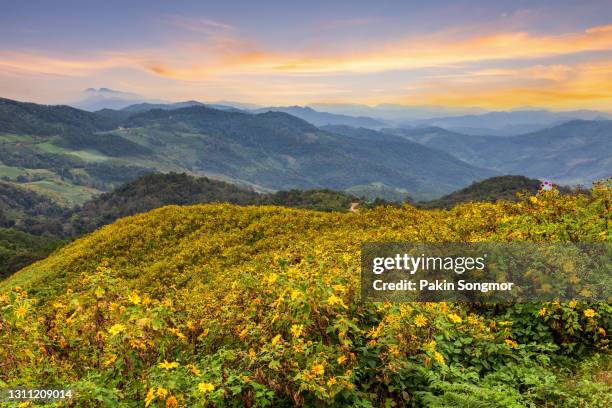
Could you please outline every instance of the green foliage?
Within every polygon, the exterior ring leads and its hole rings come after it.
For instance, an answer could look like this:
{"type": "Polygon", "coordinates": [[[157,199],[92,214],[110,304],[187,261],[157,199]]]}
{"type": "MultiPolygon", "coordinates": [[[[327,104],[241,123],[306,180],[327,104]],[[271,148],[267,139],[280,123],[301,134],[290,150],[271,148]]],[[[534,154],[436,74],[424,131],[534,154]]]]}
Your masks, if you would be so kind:
{"type": "Polygon", "coordinates": [[[35,261],[45,258],[50,253],[64,243],[61,240],[47,237],[42,237],[36,236],[12,229],[0,228],[0,279],[4,278],[35,261]]]}
{"type": "Polygon", "coordinates": [[[606,406],[609,399],[609,354],[610,308],[608,304],[574,302],[498,306],[440,303],[362,303],[359,298],[359,246],[363,241],[609,241],[610,185],[600,184],[588,195],[561,195],[554,191],[518,202],[463,204],[449,210],[420,210],[407,205],[400,208],[380,207],[355,213],[319,212],[264,206],[241,207],[225,204],[163,207],[147,213],[125,218],[73,242],[46,259],[28,267],[0,283],[0,359],[0,380],[11,386],[53,382],[81,390],[84,396],[78,405],[173,406],[464,406],[606,406]]]}
{"type": "Polygon", "coordinates": [[[52,106],[21,102],[0,98],[0,132],[19,134],[27,134],[45,136],[51,136],[63,134],[75,135],[103,130],[109,130],[115,127],[115,123],[108,119],[92,113],[63,105],[52,106]]]}
{"type": "MultiPolygon", "coordinates": [[[[513,176],[509,175],[505,176],[494,177],[473,183],[469,186],[438,199],[426,202],[419,203],[419,206],[426,208],[450,208],[460,203],[473,202],[494,202],[501,200],[517,201],[519,199],[518,194],[527,195],[536,195],[540,189],[541,181],[521,176],[513,176]]],[[[559,191],[565,193],[569,193],[569,189],[560,187],[559,191]]]]}
{"type": "Polygon", "coordinates": [[[345,212],[350,208],[352,203],[367,205],[367,201],[348,194],[327,189],[313,190],[294,190],[281,191],[263,196],[258,200],[259,204],[274,205],[323,211],[336,211],[345,212]]]}

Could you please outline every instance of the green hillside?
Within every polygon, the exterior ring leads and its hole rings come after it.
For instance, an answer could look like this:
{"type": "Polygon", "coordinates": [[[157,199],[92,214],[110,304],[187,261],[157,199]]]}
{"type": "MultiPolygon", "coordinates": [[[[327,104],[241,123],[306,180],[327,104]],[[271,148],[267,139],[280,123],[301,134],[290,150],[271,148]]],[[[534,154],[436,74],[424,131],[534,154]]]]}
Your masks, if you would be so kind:
{"type": "Polygon", "coordinates": [[[451,156],[396,136],[379,134],[374,138],[358,133],[325,131],[286,113],[276,112],[253,114],[215,109],[204,106],[191,106],[170,110],[165,109],[87,112],[65,106],[45,106],[0,99],[0,177],[48,195],[63,205],[82,204],[97,193],[106,191],[148,172],[182,172],[224,180],[263,191],[318,188],[340,190],[383,183],[388,186],[389,198],[406,193],[421,199],[434,198],[496,173],[489,170],[471,166],[451,156]]]}
{"type": "MultiPolygon", "coordinates": [[[[435,200],[419,203],[419,206],[427,208],[450,208],[460,203],[473,202],[494,202],[502,200],[517,201],[519,194],[525,196],[532,196],[537,195],[541,188],[541,181],[536,179],[532,179],[522,176],[499,176],[473,183],[467,187],[435,200]]],[[[558,186],[558,190],[562,193],[569,193],[570,189],[558,186]]]]}
{"type": "Polygon", "coordinates": [[[194,177],[186,174],[170,173],[166,174],[150,174],[120,186],[112,191],[96,197],[66,213],[63,219],[64,229],[71,232],[72,236],[89,232],[123,217],[149,211],[167,205],[187,205],[211,203],[228,203],[242,205],[263,205],[267,204],[287,207],[304,208],[322,211],[338,211],[347,212],[352,202],[362,202],[363,200],[345,193],[328,190],[300,190],[280,191],[273,193],[260,193],[228,183],[201,177],[194,177]]]}
{"type": "Polygon", "coordinates": [[[168,206],[118,221],[76,241],[0,283],[0,317],[4,330],[0,330],[0,383],[4,386],[42,384],[75,389],[79,406],[377,406],[451,407],[456,406],[519,407],[527,406],[596,407],[610,405],[609,381],[610,363],[608,332],[612,329],[612,310],[609,303],[542,303],[483,305],[440,303],[361,303],[359,297],[359,249],[361,242],[374,241],[610,241],[610,186],[600,185],[588,195],[562,196],[552,191],[519,203],[486,203],[459,205],[450,211],[381,207],[356,213],[318,212],[273,207],[220,205],[168,206]]]}
{"type": "MultiPolygon", "coordinates": [[[[148,211],[167,205],[188,205],[210,203],[230,203],[242,205],[262,205],[267,204],[324,211],[336,211],[347,212],[353,202],[360,203],[362,208],[372,205],[364,200],[345,193],[325,189],[280,191],[273,193],[260,193],[225,182],[175,173],[166,174],[149,174],[122,185],[110,192],[93,197],[82,205],[69,208],[59,206],[52,200],[35,192],[10,183],[0,182],[0,227],[10,227],[14,229],[14,233],[3,235],[6,259],[0,270],[5,275],[15,272],[33,261],[43,258],[63,240],[80,236],[123,217],[148,211]],[[45,241],[50,245],[42,245],[45,241]]],[[[377,206],[385,201],[377,201],[377,206]]]]}
{"type": "Polygon", "coordinates": [[[30,264],[46,257],[54,250],[60,247],[65,241],[53,237],[32,235],[15,229],[7,228],[0,228],[0,280],[30,264]]]}

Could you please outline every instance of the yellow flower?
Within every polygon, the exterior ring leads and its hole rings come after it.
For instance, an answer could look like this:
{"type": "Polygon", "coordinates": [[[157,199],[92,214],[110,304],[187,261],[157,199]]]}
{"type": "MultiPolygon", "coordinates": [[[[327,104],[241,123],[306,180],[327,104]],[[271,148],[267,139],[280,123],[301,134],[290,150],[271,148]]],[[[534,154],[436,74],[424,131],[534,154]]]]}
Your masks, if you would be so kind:
{"type": "Polygon", "coordinates": [[[577,301],[575,300],[571,300],[568,304],[569,307],[573,309],[574,308],[577,306],[577,301]]]}
{"type": "Polygon", "coordinates": [[[111,354],[106,360],[102,362],[103,366],[107,367],[114,363],[117,359],[117,355],[113,354],[111,354]]]}
{"type": "Polygon", "coordinates": [[[304,326],[300,324],[299,325],[295,324],[293,324],[290,330],[290,331],[294,338],[295,337],[300,337],[303,331],[303,328],[304,326]]]}
{"type": "Polygon", "coordinates": [[[280,334],[278,334],[272,339],[271,343],[273,347],[275,346],[281,341],[282,337],[280,334]]]}
{"type": "Polygon", "coordinates": [[[438,363],[443,364],[444,364],[444,356],[440,353],[436,351],[434,354],[434,358],[438,363]]]}
{"type": "Polygon", "coordinates": [[[415,325],[418,327],[422,327],[426,325],[427,323],[427,318],[425,317],[421,314],[420,314],[416,316],[415,321],[415,325]]]}
{"type": "Polygon", "coordinates": [[[331,295],[328,299],[327,301],[330,306],[338,305],[344,308],[344,309],[348,309],[348,307],[346,306],[341,298],[335,295],[331,295]]]}
{"type": "Polygon", "coordinates": [[[432,340],[425,344],[424,347],[425,349],[429,351],[433,351],[436,349],[437,343],[433,338],[432,340]]]}
{"type": "Polygon", "coordinates": [[[242,340],[244,340],[248,334],[249,333],[249,329],[248,328],[244,328],[239,334],[239,338],[242,340]]]}
{"type": "Polygon", "coordinates": [[[512,348],[516,348],[518,347],[518,343],[510,339],[506,339],[504,340],[507,345],[512,348]]]}
{"type": "Polygon", "coordinates": [[[157,396],[162,400],[164,400],[165,399],[169,392],[167,389],[160,387],[157,390],[157,396]]]}
{"type": "Polygon", "coordinates": [[[215,388],[213,384],[209,383],[205,383],[203,382],[198,384],[198,389],[200,392],[207,393],[214,391],[215,388]]]}
{"type": "Polygon", "coordinates": [[[114,336],[126,330],[126,328],[124,325],[117,323],[109,328],[108,331],[110,334],[114,336]]]}
{"type": "Polygon", "coordinates": [[[327,382],[327,385],[331,387],[332,386],[336,383],[336,378],[334,377],[330,377],[327,382]]]}
{"type": "Polygon", "coordinates": [[[547,309],[544,307],[543,307],[538,311],[540,312],[538,312],[540,316],[546,316],[547,312],[547,309]]]}
{"type": "Polygon", "coordinates": [[[346,287],[343,285],[337,284],[332,286],[333,290],[336,292],[344,293],[346,291],[346,287]]]}
{"type": "Polygon", "coordinates": [[[583,311],[584,315],[585,316],[591,318],[595,316],[595,311],[591,309],[587,309],[583,311]]]}
{"type": "Polygon", "coordinates": [[[14,313],[17,318],[24,318],[28,312],[28,308],[25,305],[21,304],[16,308],[14,313]]]}
{"type": "Polygon", "coordinates": [[[177,408],[178,406],[178,402],[176,398],[177,397],[171,396],[166,400],[166,408],[177,408]]]}
{"type": "Polygon", "coordinates": [[[169,362],[166,360],[158,364],[159,367],[167,370],[171,370],[179,367],[179,363],[177,362],[169,362]]]}
{"type": "Polygon", "coordinates": [[[275,283],[276,282],[278,278],[278,274],[274,273],[270,273],[264,279],[266,283],[270,285],[275,283]]]}
{"type": "Polygon", "coordinates": [[[190,365],[185,366],[196,376],[200,376],[201,375],[201,371],[195,366],[190,364],[190,365]]]}
{"type": "Polygon", "coordinates": [[[105,289],[101,287],[97,287],[94,292],[95,296],[99,299],[103,297],[105,293],[105,289]]]}
{"type": "Polygon", "coordinates": [[[185,341],[186,340],[186,336],[180,332],[180,330],[176,328],[168,328],[168,331],[172,333],[176,336],[181,340],[185,341]]]}
{"type": "Polygon", "coordinates": [[[141,303],[141,299],[137,292],[135,291],[133,291],[128,297],[129,301],[135,305],[139,305],[141,303]]]}
{"type": "Polygon", "coordinates": [[[462,321],[461,317],[456,314],[450,314],[447,316],[451,322],[456,323],[461,323],[462,321]]]}
{"type": "Polygon", "coordinates": [[[314,363],[312,366],[312,372],[317,376],[321,376],[324,374],[325,370],[324,365],[319,363],[314,363]]]}
{"type": "Polygon", "coordinates": [[[153,387],[149,389],[145,398],[145,408],[148,407],[155,398],[155,391],[154,387],[153,387]]]}
{"type": "Polygon", "coordinates": [[[606,331],[603,327],[599,327],[598,330],[598,332],[601,334],[599,335],[606,336],[606,331]]]}
{"type": "Polygon", "coordinates": [[[342,355],[337,358],[337,363],[341,365],[342,364],[347,360],[347,357],[344,355],[342,355]]]}

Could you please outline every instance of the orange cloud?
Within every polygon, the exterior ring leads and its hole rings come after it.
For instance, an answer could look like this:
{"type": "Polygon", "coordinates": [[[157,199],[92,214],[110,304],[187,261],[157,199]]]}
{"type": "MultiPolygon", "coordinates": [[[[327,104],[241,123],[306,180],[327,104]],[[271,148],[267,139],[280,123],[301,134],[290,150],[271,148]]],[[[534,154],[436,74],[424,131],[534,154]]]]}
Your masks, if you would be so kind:
{"type": "MultiPolygon", "coordinates": [[[[341,50],[323,49],[316,51],[272,51],[236,35],[220,23],[206,21],[198,23],[205,27],[214,26],[216,35],[201,42],[188,42],[147,50],[103,54],[96,60],[76,60],[39,57],[35,55],[21,54],[6,58],[4,64],[28,70],[74,74],[81,70],[100,69],[125,65],[137,66],[156,74],[182,80],[198,80],[211,75],[244,74],[298,74],[305,75],[353,73],[364,73],[449,66],[495,60],[529,59],[591,51],[612,51],[612,25],[593,27],[582,32],[549,36],[535,36],[524,32],[510,33],[498,33],[462,38],[450,32],[407,38],[387,44],[363,45],[364,50],[359,52],[345,52],[341,50]]],[[[196,24],[196,31],[198,22],[188,20],[189,24],[196,24]]]]}
{"type": "Polygon", "coordinates": [[[612,25],[593,27],[583,32],[551,36],[535,36],[524,32],[512,33],[499,33],[456,39],[449,33],[442,33],[431,36],[409,38],[381,46],[376,49],[348,55],[339,54],[332,57],[307,56],[293,59],[286,57],[283,61],[271,62],[271,70],[311,73],[322,72],[373,72],[434,67],[477,62],[485,60],[528,59],[559,55],[571,54],[588,51],[603,51],[612,50],[612,25]]]}
{"type": "Polygon", "coordinates": [[[359,51],[335,49],[333,44],[318,49],[272,50],[238,34],[237,30],[227,24],[210,20],[195,20],[179,19],[174,24],[195,35],[204,34],[203,38],[194,38],[149,49],[108,51],[81,58],[67,58],[27,52],[12,53],[0,51],[0,71],[27,72],[75,77],[101,76],[109,70],[126,68],[144,71],[150,74],[151,81],[164,79],[163,84],[197,82],[227,87],[229,93],[238,93],[248,99],[261,101],[261,97],[290,99],[290,92],[315,100],[340,100],[366,102],[411,102],[450,105],[477,105],[487,107],[509,107],[521,105],[565,106],[570,104],[611,109],[612,75],[611,60],[577,64],[572,62],[574,54],[589,52],[612,52],[612,25],[592,27],[581,32],[552,35],[537,35],[524,32],[504,32],[470,36],[459,30],[450,30],[430,35],[413,36],[386,43],[360,44],[359,51]],[[370,73],[418,70],[425,72],[422,76],[401,81],[373,84],[374,79],[365,80],[370,73]],[[538,62],[523,68],[510,68],[508,62],[520,60],[523,67],[533,60],[552,56],[563,62],[548,65],[538,62]],[[428,74],[434,66],[438,75],[428,74]]]}
{"type": "Polygon", "coordinates": [[[572,108],[577,107],[597,109],[609,111],[612,106],[612,61],[599,61],[601,62],[580,64],[573,67],[559,66],[538,66],[516,69],[485,70],[465,74],[466,82],[462,76],[441,78],[424,83],[420,88],[396,98],[395,102],[403,103],[416,100],[429,104],[451,106],[477,106],[503,109],[526,105],[556,108],[572,108]],[[483,75],[489,78],[483,79],[483,75]]]}

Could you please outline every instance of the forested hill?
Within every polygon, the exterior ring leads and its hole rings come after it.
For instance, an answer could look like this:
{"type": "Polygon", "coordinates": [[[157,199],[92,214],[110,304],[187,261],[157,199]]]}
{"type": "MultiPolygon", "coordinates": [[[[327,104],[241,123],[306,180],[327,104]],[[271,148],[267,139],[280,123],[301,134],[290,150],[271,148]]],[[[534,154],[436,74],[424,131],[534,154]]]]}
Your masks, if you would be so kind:
{"type": "MultiPolygon", "coordinates": [[[[382,205],[399,205],[379,200],[373,202],[342,192],[324,189],[278,191],[274,193],[262,193],[221,181],[175,173],[146,175],[118,187],[112,191],[92,198],[82,205],[71,208],[60,207],[44,196],[8,183],[0,182],[0,227],[11,228],[4,232],[4,267],[0,268],[0,274],[11,273],[30,262],[41,258],[63,240],[69,239],[91,232],[120,218],[146,212],[166,205],[187,205],[211,203],[229,203],[241,205],[269,205],[325,211],[347,212],[353,203],[358,203],[358,208],[362,209],[382,205]],[[45,237],[42,241],[37,237],[45,237]]],[[[538,192],[540,181],[517,176],[506,176],[492,178],[472,185],[438,200],[417,203],[422,208],[448,208],[464,202],[477,201],[515,200],[518,192],[533,194],[538,192]]]]}
{"type": "Polygon", "coordinates": [[[165,174],[149,174],[122,185],[110,192],[94,197],[82,205],[71,208],[60,207],[48,198],[10,183],[0,182],[0,276],[7,275],[36,260],[44,258],[52,250],[66,240],[91,232],[120,218],[145,212],[168,205],[187,205],[211,203],[229,203],[241,205],[270,205],[301,208],[323,211],[348,211],[352,203],[359,203],[362,208],[370,205],[367,201],[345,193],[325,189],[280,191],[264,194],[221,181],[191,176],[186,174],[169,173],[165,174]]]}
{"type": "Polygon", "coordinates": [[[50,195],[56,192],[70,204],[81,204],[94,194],[111,189],[142,174],[150,172],[182,172],[222,179],[238,184],[251,186],[261,191],[322,188],[371,192],[376,191],[372,186],[383,184],[390,197],[407,194],[418,199],[429,199],[451,192],[476,180],[495,175],[493,171],[470,165],[451,156],[393,135],[379,134],[376,138],[362,137],[355,133],[322,130],[303,120],[282,112],[251,114],[216,109],[206,106],[189,106],[172,110],[156,109],[133,112],[105,110],[97,113],[87,112],[65,106],[48,106],[17,102],[3,99],[0,104],[0,176],[24,183],[50,195]]]}
{"type": "MultiPolygon", "coordinates": [[[[535,195],[540,191],[541,187],[542,181],[535,179],[531,179],[523,176],[510,175],[504,176],[494,177],[474,183],[467,187],[440,198],[426,202],[422,202],[418,204],[422,208],[450,208],[461,203],[472,202],[494,202],[502,200],[511,201],[517,201],[519,194],[530,196],[535,195]]],[[[561,186],[556,186],[557,190],[562,193],[566,194],[572,192],[569,188],[561,186]]]]}

